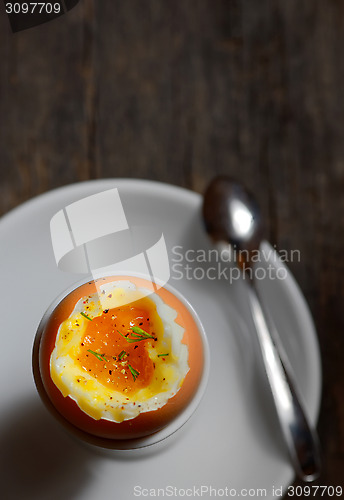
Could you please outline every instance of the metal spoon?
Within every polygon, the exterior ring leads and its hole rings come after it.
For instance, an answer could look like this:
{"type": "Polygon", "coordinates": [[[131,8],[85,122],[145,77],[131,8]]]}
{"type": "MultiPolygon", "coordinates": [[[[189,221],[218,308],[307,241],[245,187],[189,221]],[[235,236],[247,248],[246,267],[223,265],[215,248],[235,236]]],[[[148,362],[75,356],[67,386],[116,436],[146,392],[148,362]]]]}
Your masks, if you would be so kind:
{"type": "MultiPolygon", "coordinates": [[[[303,480],[309,482],[317,478],[320,472],[320,455],[317,435],[309,422],[294,380],[288,360],[270,318],[263,310],[254,281],[254,273],[251,271],[249,281],[251,285],[248,289],[249,301],[267,375],[283,434],[296,474],[303,480]]],[[[262,228],[260,212],[254,198],[240,184],[225,176],[221,176],[214,179],[208,187],[204,195],[203,216],[207,232],[214,242],[222,245],[226,243],[234,247],[238,265],[244,273],[251,268],[250,255],[254,251],[259,250],[262,239],[262,228]]]]}

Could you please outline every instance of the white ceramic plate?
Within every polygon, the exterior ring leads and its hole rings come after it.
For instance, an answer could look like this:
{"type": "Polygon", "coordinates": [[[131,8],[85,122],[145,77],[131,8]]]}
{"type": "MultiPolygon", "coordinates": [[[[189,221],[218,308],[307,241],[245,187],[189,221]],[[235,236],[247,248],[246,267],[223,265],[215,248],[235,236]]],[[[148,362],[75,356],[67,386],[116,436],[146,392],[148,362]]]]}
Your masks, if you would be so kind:
{"type": "MultiPolygon", "coordinates": [[[[249,494],[254,499],[262,496],[257,489],[267,490],[265,498],[275,498],[274,489],[282,487],[285,492],[293,477],[256,347],[253,328],[245,295],[245,284],[239,280],[230,283],[223,276],[220,280],[200,279],[210,264],[216,271],[223,269],[220,263],[187,262],[195,257],[200,248],[208,252],[210,247],[203,230],[200,211],[201,197],[189,191],[158,183],[135,180],[100,180],[72,185],[41,195],[14,210],[0,220],[0,268],[1,272],[0,361],[0,475],[5,498],[87,500],[99,498],[118,498],[123,500],[150,495],[176,494],[207,498],[223,493],[229,496],[249,494]],[[210,346],[211,366],[208,387],[199,407],[187,423],[172,436],[160,443],[140,450],[113,452],[109,457],[82,446],[63,431],[43,407],[36,392],[31,372],[31,350],[36,329],[44,312],[57,295],[83,277],[57,270],[50,241],[49,224],[52,216],[67,205],[84,197],[117,186],[127,214],[154,225],[163,231],[169,251],[172,274],[170,283],[190,301],[204,325],[210,346]],[[182,263],[177,253],[184,255],[182,263]]],[[[264,280],[261,284],[264,297],[282,338],[293,367],[311,419],[316,423],[321,391],[321,373],[319,353],[314,327],[307,306],[289,272],[285,280],[264,280]]]]}

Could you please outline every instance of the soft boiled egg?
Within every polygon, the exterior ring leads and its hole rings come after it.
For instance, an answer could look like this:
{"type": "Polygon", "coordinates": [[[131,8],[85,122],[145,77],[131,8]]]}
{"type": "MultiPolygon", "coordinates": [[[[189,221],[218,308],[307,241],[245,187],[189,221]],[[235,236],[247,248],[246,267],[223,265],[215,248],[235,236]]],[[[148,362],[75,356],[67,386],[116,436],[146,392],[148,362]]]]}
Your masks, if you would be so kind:
{"type": "Polygon", "coordinates": [[[203,345],[199,329],[189,309],[172,291],[165,288],[156,289],[150,281],[135,277],[118,276],[103,278],[83,284],[64,297],[42,322],[38,330],[34,348],[33,365],[36,384],[40,394],[51,410],[68,426],[94,437],[118,440],[146,436],[163,428],[180,414],[194,397],[201,379],[204,359],[203,345]]]}
{"type": "Polygon", "coordinates": [[[97,420],[101,418],[115,422],[120,422],[134,418],[143,412],[152,411],[161,407],[178,392],[189,369],[188,362],[188,347],[181,342],[185,330],[174,321],[177,312],[165,304],[159,296],[154,293],[149,297],[145,296],[145,290],[139,289],[131,281],[115,281],[100,287],[100,296],[96,293],[81,298],[68,318],[60,325],[53,351],[50,358],[50,374],[53,381],[65,397],[71,397],[86,414],[97,420]]]}

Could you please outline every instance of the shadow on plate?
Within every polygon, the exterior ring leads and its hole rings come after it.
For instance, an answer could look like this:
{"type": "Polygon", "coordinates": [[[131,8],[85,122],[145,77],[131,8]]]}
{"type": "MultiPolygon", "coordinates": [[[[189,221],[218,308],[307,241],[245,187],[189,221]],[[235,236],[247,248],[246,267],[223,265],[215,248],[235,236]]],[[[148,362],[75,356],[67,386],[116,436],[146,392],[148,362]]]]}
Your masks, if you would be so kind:
{"type": "Polygon", "coordinates": [[[1,495],[2,499],[31,500],[61,500],[59,499],[71,500],[86,488],[92,480],[92,463],[94,455],[82,448],[67,435],[53,420],[38,400],[31,399],[11,408],[2,420],[2,427],[0,433],[0,461],[1,495]]]}
{"type": "MultiPolygon", "coordinates": [[[[106,460],[131,462],[131,467],[139,466],[139,462],[153,455],[167,453],[183,436],[188,427],[188,422],[172,435],[156,444],[139,449],[131,450],[109,450],[90,445],[72,436],[49,414],[40,401],[33,398],[27,401],[12,407],[2,419],[2,425],[0,433],[0,464],[1,498],[5,499],[26,500],[62,500],[73,500],[91,485],[94,479],[94,472],[100,470],[102,461],[106,460]]],[[[116,469],[113,469],[113,480],[116,481],[116,469]]]]}
{"type": "Polygon", "coordinates": [[[184,439],[190,430],[190,426],[192,426],[196,419],[199,418],[200,410],[198,407],[194,414],[178,429],[170,435],[163,439],[151,445],[141,447],[141,448],[117,450],[115,449],[106,449],[88,444],[83,442],[82,444],[89,450],[93,452],[97,455],[104,458],[105,457],[116,462],[130,462],[133,464],[149,458],[154,455],[158,455],[162,456],[167,453],[171,453],[171,450],[178,446],[178,443],[184,439]]]}

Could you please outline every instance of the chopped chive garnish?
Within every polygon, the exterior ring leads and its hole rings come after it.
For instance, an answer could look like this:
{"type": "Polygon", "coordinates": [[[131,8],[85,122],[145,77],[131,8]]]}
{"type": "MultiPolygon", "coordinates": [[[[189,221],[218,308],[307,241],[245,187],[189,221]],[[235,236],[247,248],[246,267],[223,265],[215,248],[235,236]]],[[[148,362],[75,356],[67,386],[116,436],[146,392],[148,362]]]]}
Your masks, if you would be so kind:
{"type": "Polygon", "coordinates": [[[84,317],[90,321],[92,321],[92,320],[89,316],[82,312],[80,314],[84,317]]]}
{"type": "Polygon", "coordinates": [[[139,327],[132,327],[131,329],[134,333],[147,338],[153,338],[154,340],[154,336],[153,336],[149,334],[139,327]]]}
{"type": "MultiPolygon", "coordinates": [[[[129,342],[132,340],[130,339],[129,339],[123,334],[118,330],[117,330],[120,335],[126,340],[129,342]]],[[[137,340],[133,340],[131,341],[135,341],[137,340]]]]}
{"type": "Polygon", "coordinates": [[[119,355],[118,359],[121,360],[122,360],[122,358],[127,354],[123,349],[119,355]]]}
{"type": "Polygon", "coordinates": [[[95,356],[96,356],[98,360],[107,362],[107,359],[102,355],[89,349],[88,350],[87,352],[89,352],[95,356]]]}
{"type": "Polygon", "coordinates": [[[126,341],[130,343],[136,342],[140,339],[130,339],[128,338],[124,335],[118,330],[117,330],[118,332],[126,341]]]}
{"type": "Polygon", "coordinates": [[[131,337],[128,337],[123,334],[118,330],[117,330],[120,335],[129,343],[133,343],[144,340],[149,339],[154,339],[155,337],[149,334],[141,329],[137,327],[132,327],[132,331],[135,333],[130,333],[131,337]]]}
{"type": "Polygon", "coordinates": [[[168,354],[170,353],[166,353],[164,354],[158,354],[158,357],[162,357],[170,355],[168,354]]]}
{"type": "Polygon", "coordinates": [[[133,377],[134,383],[139,374],[139,372],[133,368],[129,363],[128,366],[133,377]]]}

